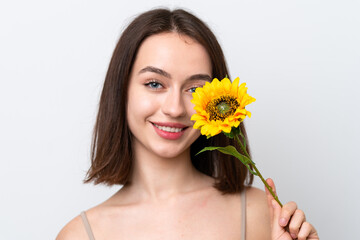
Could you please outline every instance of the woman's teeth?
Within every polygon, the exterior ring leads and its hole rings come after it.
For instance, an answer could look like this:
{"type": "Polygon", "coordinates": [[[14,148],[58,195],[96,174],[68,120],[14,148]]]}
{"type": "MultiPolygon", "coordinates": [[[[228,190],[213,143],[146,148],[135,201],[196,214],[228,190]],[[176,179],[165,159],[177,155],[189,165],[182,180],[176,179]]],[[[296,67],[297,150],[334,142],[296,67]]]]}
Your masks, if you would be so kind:
{"type": "Polygon", "coordinates": [[[170,132],[178,132],[182,131],[182,128],[178,128],[163,126],[161,126],[154,124],[157,128],[163,131],[170,132]]]}

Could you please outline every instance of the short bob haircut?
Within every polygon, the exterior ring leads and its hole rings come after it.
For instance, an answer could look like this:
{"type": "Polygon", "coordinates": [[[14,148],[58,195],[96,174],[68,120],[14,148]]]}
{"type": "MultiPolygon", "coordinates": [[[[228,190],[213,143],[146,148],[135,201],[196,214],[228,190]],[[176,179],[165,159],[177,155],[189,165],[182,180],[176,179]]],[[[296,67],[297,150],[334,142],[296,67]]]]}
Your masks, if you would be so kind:
{"type": "MultiPolygon", "coordinates": [[[[190,13],[182,9],[170,10],[161,8],[148,11],[136,17],[123,32],[117,44],[112,56],[106,76],[100,99],[98,114],[94,128],[91,150],[91,166],[84,181],[85,183],[92,182],[96,184],[102,183],[108,185],[118,184],[122,185],[131,184],[130,180],[132,171],[132,135],[127,124],[126,109],[129,78],[139,47],[146,38],[152,35],[167,32],[174,32],[191,37],[203,46],[207,51],[210,57],[212,65],[212,77],[221,79],[229,75],[223,52],[215,36],[205,23],[190,13]]],[[[222,134],[219,134],[209,139],[201,135],[191,146],[191,162],[197,170],[215,179],[214,187],[224,194],[241,192],[246,185],[252,185],[253,177],[245,166],[238,160],[228,155],[221,154],[216,151],[208,151],[196,156],[196,153],[206,146],[225,146],[231,144],[235,146],[235,142],[222,134]]],[[[245,137],[246,133],[243,123],[240,124],[241,130],[245,137]]]]}

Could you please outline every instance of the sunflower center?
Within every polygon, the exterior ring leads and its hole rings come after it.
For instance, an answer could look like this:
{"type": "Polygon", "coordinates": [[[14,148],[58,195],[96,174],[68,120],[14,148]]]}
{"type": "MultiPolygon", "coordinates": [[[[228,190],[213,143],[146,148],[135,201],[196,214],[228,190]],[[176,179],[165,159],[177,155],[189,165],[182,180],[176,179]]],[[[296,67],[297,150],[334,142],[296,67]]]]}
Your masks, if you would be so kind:
{"type": "Polygon", "coordinates": [[[232,96],[227,95],[223,95],[210,101],[206,108],[206,110],[209,114],[210,116],[210,120],[219,120],[223,121],[224,120],[229,116],[230,116],[235,113],[236,110],[240,105],[236,98],[232,96]]]}
{"type": "Polygon", "coordinates": [[[221,102],[217,105],[217,109],[220,114],[225,114],[231,109],[229,105],[230,104],[228,104],[225,102],[221,102]]]}

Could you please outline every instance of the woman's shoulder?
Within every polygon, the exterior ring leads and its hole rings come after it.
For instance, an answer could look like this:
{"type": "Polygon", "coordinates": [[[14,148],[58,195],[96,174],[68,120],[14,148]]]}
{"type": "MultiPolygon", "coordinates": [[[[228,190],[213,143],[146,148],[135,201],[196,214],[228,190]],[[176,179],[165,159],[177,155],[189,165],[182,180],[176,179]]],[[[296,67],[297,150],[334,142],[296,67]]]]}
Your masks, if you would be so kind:
{"type": "Polygon", "coordinates": [[[268,239],[270,235],[271,231],[270,224],[271,224],[270,219],[270,215],[269,208],[267,202],[267,198],[265,192],[255,187],[246,187],[246,199],[247,205],[246,209],[247,233],[248,239],[268,239]]]}
{"type": "Polygon", "coordinates": [[[251,187],[246,187],[246,198],[249,200],[248,203],[252,203],[253,204],[263,206],[261,205],[266,205],[267,208],[267,200],[265,191],[262,190],[256,187],[250,186],[251,187]]]}
{"type": "Polygon", "coordinates": [[[88,240],[89,236],[84,222],[85,220],[91,229],[89,229],[91,232],[96,231],[105,227],[111,226],[111,221],[112,217],[121,211],[116,211],[116,209],[121,210],[126,209],[126,204],[119,203],[119,201],[114,205],[114,199],[115,195],[111,197],[105,201],[84,211],[80,214],[75,217],[62,228],[57,237],[56,240],[71,240],[75,239],[80,240],[88,240]]]}
{"type": "Polygon", "coordinates": [[[267,199],[266,195],[264,191],[256,187],[250,186],[246,186],[244,191],[233,194],[229,194],[233,197],[231,198],[238,199],[235,201],[239,201],[241,199],[241,195],[244,194],[246,195],[247,209],[251,211],[257,209],[268,209],[267,203],[267,199]]]}
{"type": "MultiPolygon", "coordinates": [[[[269,209],[267,203],[267,198],[265,192],[259,188],[253,187],[245,187],[246,205],[246,239],[261,239],[263,240],[270,239],[271,234],[270,219],[270,214],[269,209]]],[[[223,199],[220,204],[226,204],[229,211],[236,215],[238,213],[245,214],[239,209],[243,207],[241,197],[244,192],[226,195],[221,195],[223,199]]]]}
{"type": "Polygon", "coordinates": [[[88,237],[85,229],[80,215],[78,215],[65,225],[59,233],[56,239],[57,240],[67,240],[78,239],[80,240],[84,239],[88,239],[88,237]]]}
{"type": "MultiPolygon", "coordinates": [[[[267,202],[267,198],[266,193],[262,190],[258,188],[254,187],[247,187],[246,189],[247,209],[248,215],[249,217],[260,218],[269,217],[269,210],[267,202]]],[[[251,220],[253,219],[248,219],[251,220]]]]}

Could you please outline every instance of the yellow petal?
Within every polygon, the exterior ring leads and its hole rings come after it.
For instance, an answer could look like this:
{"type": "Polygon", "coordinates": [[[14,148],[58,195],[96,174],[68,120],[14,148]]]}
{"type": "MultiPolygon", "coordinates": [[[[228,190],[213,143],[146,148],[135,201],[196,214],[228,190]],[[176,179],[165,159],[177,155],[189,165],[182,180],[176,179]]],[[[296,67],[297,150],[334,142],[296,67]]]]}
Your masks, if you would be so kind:
{"type": "Polygon", "coordinates": [[[221,129],[217,127],[212,127],[208,130],[210,130],[210,134],[208,135],[214,136],[220,133],[221,133],[221,129]]]}
{"type": "Polygon", "coordinates": [[[198,114],[193,114],[191,118],[191,121],[206,120],[206,117],[202,115],[198,114]]]}
{"type": "Polygon", "coordinates": [[[231,126],[229,125],[224,124],[220,126],[220,128],[223,132],[230,133],[231,131],[231,126]]]}
{"type": "Polygon", "coordinates": [[[207,121],[196,121],[193,126],[194,129],[201,129],[202,127],[202,126],[206,125],[207,121]]]}
{"type": "Polygon", "coordinates": [[[247,88],[245,87],[246,85],[246,83],[243,83],[239,86],[238,91],[238,98],[241,99],[243,98],[247,91],[247,88]]]}
{"type": "Polygon", "coordinates": [[[231,86],[232,88],[231,82],[228,78],[224,78],[221,82],[223,91],[222,90],[222,94],[229,94],[231,91],[231,86]]]}
{"type": "Polygon", "coordinates": [[[248,110],[246,115],[250,118],[251,116],[251,112],[249,111],[248,110]]]}
{"type": "Polygon", "coordinates": [[[239,80],[240,80],[238,76],[235,80],[234,78],[231,89],[231,94],[234,96],[238,96],[237,92],[238,93],[239,80]]]}

